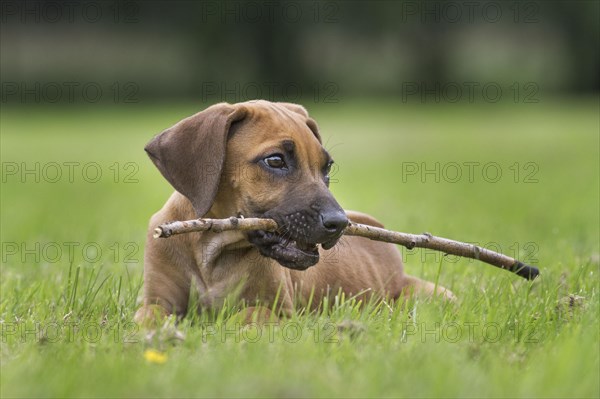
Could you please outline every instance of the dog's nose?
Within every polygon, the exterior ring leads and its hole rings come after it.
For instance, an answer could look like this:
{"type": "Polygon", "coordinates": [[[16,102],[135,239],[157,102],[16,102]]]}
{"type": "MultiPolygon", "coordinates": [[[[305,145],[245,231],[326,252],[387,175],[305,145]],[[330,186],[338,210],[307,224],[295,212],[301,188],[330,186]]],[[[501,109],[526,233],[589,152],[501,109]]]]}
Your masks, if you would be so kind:
{"type": "Polygon", "coordinates": [[[348,219],[346,215],[343,211],[339,210],[332,211],[323,212],[321,215],[322,224],[329,233],[340,233],[348,224],[348,219]]]}

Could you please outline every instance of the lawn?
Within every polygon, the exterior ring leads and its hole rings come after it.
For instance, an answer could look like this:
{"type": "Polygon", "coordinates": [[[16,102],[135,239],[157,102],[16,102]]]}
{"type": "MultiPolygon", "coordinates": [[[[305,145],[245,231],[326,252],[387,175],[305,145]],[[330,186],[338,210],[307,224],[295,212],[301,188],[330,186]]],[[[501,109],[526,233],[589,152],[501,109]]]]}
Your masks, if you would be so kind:
{"type": "Polygon", "coordinates": [[[279,326],[237,328],[228,316],[237,309],[234,303],[219,313],[192,316],[149,337],[131,321],[141,296],[144,238],[149,216],[160,208],[172,190],[141,150],[150,137],[201,108],[198,104],[132,104],[122,107],[3,107],[1,122],[2,157],[1,226],[2,256],[0,309],[1,335],[0,396],[5,397],[501,397],[599,397],[599,225],[599,120],[597,99],[582,99],[524,104],[410,105],[392,101],[306,104],[321,129],[325,145],[337,161],[331,188],[343,207],[373,214],[391,229],[416,233],[425,232],[487,246],[539,267],[543,275],[534,283],[476,261],[444,257],[432,251],[403,251],[407,272],[448,286],[459,298],[457,305],[415,298],[402,306],[383,303],[360,306],[350,299],[340,297],[326,314],[299,313],[279,326]]]}

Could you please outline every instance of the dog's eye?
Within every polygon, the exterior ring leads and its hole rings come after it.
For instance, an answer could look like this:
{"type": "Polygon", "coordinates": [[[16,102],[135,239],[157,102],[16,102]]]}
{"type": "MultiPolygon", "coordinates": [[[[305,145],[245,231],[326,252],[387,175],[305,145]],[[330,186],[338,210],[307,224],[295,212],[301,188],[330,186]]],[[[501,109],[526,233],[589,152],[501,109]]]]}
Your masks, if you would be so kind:
{"type": "Polygon", "coordinates": [[[329,188],[330,180],[330,174],[332,166],[334,162],[332,160],[328,162],[323,170],[325,176],[324,179],[325,183],[329,188]]]}
{"type": "Polygon", "coordinates": [[[282,156],[280,155],[272,155],[264,159],[264,162],[270,167],[276,169],[283,169],[287,168],[287,166],[282,156]]]}
{"type": "Polygon", "coordinates": [[[331,171],[332,166],[334,163],[333,159],[326,164],[324,171],[326,176],[330,176],[329,175],[331,171]]]}

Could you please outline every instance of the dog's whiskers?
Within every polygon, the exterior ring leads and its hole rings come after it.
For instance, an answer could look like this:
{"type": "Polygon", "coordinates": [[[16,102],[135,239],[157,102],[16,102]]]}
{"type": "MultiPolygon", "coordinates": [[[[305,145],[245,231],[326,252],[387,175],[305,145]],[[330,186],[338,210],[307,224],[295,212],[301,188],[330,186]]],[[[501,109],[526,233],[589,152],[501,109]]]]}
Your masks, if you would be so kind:
{"type": "Polygon", "coordinates": [[[292,241],[292,232],[288,229],[285,227],[283,227],[281,232],[280,235],[282,239],[284,247],[285,246],[287,246],[292,241]]]}
{"type": "Polygon", "coordinates": [[[346,237],[345,236],[341,236],[336,245],[340,245],[340,247],[349,247],[349,244],[346,237]]]}

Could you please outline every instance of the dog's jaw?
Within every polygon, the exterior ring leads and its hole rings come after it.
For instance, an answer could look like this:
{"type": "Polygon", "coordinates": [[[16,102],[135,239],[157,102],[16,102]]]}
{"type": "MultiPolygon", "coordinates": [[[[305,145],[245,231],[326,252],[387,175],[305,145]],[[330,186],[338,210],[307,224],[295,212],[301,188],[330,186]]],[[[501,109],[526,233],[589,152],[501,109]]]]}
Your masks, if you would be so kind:
{"type": "Polygon", "coordinates": [[[330,250],[341,237],[342,233],[321,235],[315,234],[316,226],[320,219],[319,214],[310,208],[305,210],[282,214],[273,210],[262,212],[249,212],[255,217],[270,218],[275,220],[280,227],[277,232],[270,232],[261,230],[247,232],[247,240],[257,248],[262,255],[273,259],[283,266],[295,270],[305,270],[317,264],[320,258],[319,243],[324,250],[330,250]]]}
{"type": "Polygon", "coordinates": [[[275,232],[269,232],[261,230],[248,232],[248,241],[256,247],[262,255],[273,259],[283,266],[295,270],[304,270],[318,263],[320,257],[317,244],[309,243],[301,241],[297,241],[285,237],[275,232]]]}

